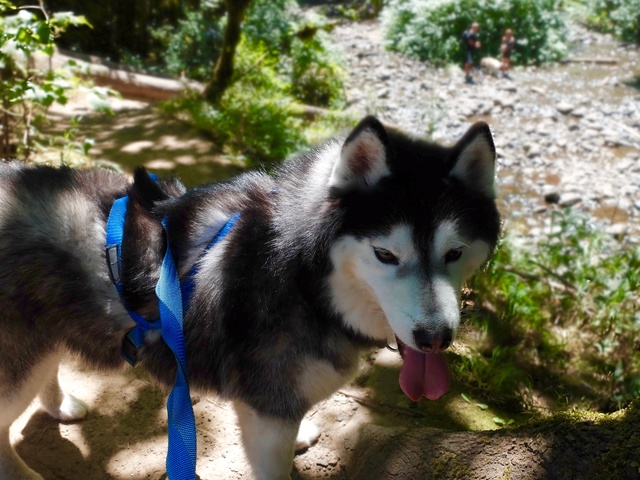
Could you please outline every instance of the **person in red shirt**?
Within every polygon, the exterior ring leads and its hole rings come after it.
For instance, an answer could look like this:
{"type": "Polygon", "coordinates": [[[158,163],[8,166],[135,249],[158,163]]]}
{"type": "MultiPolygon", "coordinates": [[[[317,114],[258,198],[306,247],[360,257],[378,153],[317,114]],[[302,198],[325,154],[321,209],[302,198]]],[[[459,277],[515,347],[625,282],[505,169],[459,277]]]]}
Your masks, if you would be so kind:
{"type": "Polygon", "coordinates": [[[511,68],[511,54],[516,44],[516,40],[511,29],[506,29],[506,30],[501,40],[500,53],[501,51],[501,66],[502,76],[505,78],[511,78],[508,72],[511,68]]]}

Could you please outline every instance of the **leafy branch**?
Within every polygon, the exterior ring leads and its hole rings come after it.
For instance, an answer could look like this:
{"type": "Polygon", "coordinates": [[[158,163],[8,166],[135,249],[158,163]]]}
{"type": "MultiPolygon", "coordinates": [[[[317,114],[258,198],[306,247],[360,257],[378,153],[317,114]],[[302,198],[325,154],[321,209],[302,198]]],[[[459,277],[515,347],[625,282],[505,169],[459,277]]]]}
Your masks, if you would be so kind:
{"type": "Polygon", "coordinates": [[[80,77],[76,76],[71,64],[59,69],[53,69],[51,59],[55,51],[55,39],[70,26],[90,26],[85,18],[68,12],[50,14],[45,7],[43,0],[39,0],[39,4],[17,7],[7,0],[0,0],[0,64],[0,124],[2,128],[0,135],[0,158],[6,159],[17,158],[27,161],[32,157],[36,140],[41,134],[39,126],[44,120],[45,112],[55,103],[63,105],[67,103],[71,89],[81,84],[80,77]]]}

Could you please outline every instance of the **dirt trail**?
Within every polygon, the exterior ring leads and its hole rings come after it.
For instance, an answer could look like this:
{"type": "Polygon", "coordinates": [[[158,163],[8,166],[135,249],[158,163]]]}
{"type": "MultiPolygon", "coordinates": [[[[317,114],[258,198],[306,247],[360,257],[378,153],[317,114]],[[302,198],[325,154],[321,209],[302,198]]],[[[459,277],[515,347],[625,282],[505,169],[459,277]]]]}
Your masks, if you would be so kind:
{"type": "MultiPolygon", "coordinates": [[[[640,442],[636,433],[640,428],[640,402],[613,416],[593,415],[587,419],[568,416],[514,430],[494,430],[490,418],[496,411],[486,411],[461,399],[459,385],[438,401],[413,404],[400,392],[396,382],[400,363],[394,353],[381,351],[365,360],[357,381],[313,408],[308,417],[323,429],[319,443],[295,457],[292,480],[337,479],[507,479],[536,480],[540,479],[639,478],[637,465],[640,442]]],[[[61,383],[73,394],[85,400],[92,410],[83,422],[61,424],[39,410],[37,402],[13,425],[11,436],[20,455],[47,480],[110,480],[141,479],[160,480],[165,479],[166,430],[165,394],[146,380],[143,372],[133,369],[108,374],[89,370],[72,359],[61,366],[61,383]]],[[[198,434],[198,474],[201,479],[252,479],[241,446],[234,412],[230,405],[217,398],[195,398],[195,412],[198,434]]]]}
{"type": "MultiPolygon", "coordinates": [[[[12,428],[11,437],[20,455],[48,480],[97,479],[161,479],[165,473],[166,429],[165,392],[151,384],[141,370],[127,368],[120,372],[109,373],[92,371],[72,358],[63,364],[60,374],[61,383],[68,392],[88,403],[91,412],[85,421],[62,425],[41,411],[37,400],[12,428]]],[[[400,363],[395,353],[380,351],[364,360],[357,383],[346,387],[313,409],[308,417],[324,430],[319,443],[296,457],[293,479],[336,478],[416,478],[409,468],[400,476],[381,473],[371,477],[365,473],[369,462],[360,455],[372,436],[381,441],[402,431],[420,430],[419,438],[428,446],[430,436],[468,428],[494,428],[487,412],[462,400],[459,386],[454,386],[453,392],[436,402],[422,401],[415,405],[403,395],[397,384],[400,363]],[[359,473],[352,472],[355,465],[359,473]]],[[[250,478],[235,422],[235,414],[230,404],[215,398],[196,396],[195,412],[198,434],[198,474],[203,479],[243,479],[250,478]]],[[[368,453],[379,471],[382,452],[368,449],[368,453]]],[[[391,457],[398,456],[391,444],[387,445],[391,457]]]]}

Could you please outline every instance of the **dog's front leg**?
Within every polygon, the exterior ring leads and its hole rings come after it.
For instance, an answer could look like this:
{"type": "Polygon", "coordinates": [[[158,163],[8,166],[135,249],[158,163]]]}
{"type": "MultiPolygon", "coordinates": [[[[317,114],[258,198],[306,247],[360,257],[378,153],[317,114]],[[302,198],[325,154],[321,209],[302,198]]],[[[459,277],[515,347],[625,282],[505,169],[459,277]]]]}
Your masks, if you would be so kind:
{"type": "Polygon", "coordinates": [[[247,457],[256,480],[289,480],[294,454],[294,450],[300,422],[290,421],[262,415],[243,402],[237,400],[234,404],[237,413],[244,446],[247,457]]]}
{"type": "Polygon", "coordinates": [[[51,416],[64,422],[80,420],[86,417],[88,412],[88,408],[86,404],[73,396],[69,394],[64,393],[60,386],[58,378],[58,367],[56,367],[50,380],[40,392],[39,396],[42,406],[51,416]]]}

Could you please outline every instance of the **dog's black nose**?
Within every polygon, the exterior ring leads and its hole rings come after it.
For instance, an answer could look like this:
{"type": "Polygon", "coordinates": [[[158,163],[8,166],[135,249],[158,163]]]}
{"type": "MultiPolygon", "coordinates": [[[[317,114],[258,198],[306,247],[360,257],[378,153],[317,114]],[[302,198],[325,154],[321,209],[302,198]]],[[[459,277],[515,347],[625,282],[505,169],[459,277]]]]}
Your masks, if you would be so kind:
{"type": "Polygon", "coordinates": [[[452,341],[453,335],[452,329],[448,327],[445,327],[437,331],[422,329],[414,329],[413,336],[416,344],[423,352],[434,352],[444,350],[449,347],[452,341]]]}

